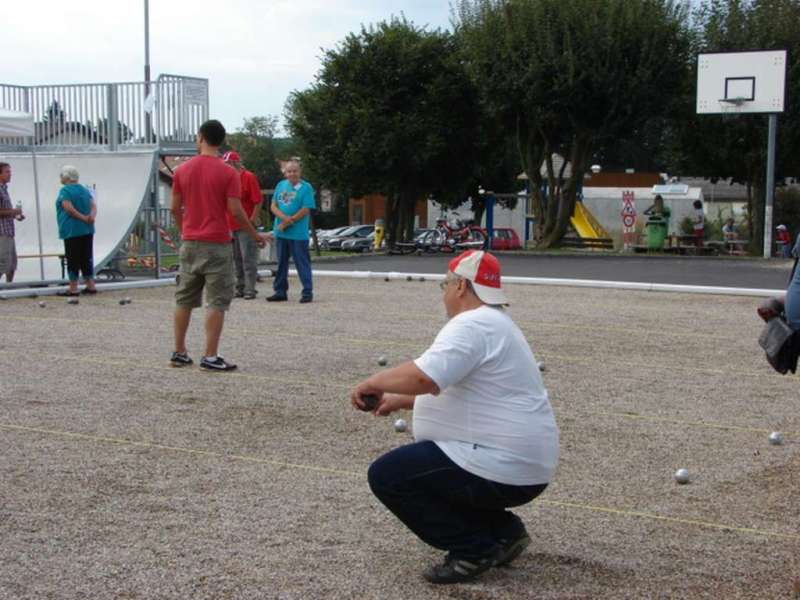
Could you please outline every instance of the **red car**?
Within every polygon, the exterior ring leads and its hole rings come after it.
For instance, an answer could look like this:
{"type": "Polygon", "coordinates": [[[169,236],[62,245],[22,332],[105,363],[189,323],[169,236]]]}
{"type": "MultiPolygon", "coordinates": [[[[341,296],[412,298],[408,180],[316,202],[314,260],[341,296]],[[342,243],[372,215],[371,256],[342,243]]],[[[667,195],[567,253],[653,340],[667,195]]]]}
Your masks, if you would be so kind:
{"type": "MultiPolygon", "coordinates": [[[[494,235],[491,246],[492,246],[492,250],[502,251],[507,250],[518,250],[522,249],[522,245],[518,235],[513,228],[494,228],[494,235]]],[[[487,235],[486,230],[482,229],[484,235],[487,235]]]]}

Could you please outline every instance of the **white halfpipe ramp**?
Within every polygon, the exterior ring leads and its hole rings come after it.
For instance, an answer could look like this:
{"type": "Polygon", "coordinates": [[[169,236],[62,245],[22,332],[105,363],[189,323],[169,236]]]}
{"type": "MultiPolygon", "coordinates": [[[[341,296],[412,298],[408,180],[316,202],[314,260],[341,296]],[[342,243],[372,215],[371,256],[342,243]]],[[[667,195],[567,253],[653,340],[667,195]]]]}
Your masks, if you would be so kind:
{"type": "Polygon", "coordinates": [[[61,265],[58,255],[63,254],[63,241],[58,238],[55,203],[61,185],[59,176],[62,165],[74,165],[80,173],[80,183],[95,191],[97,206],[96,231],[94,241],[94,261],[96,266],[108,260],[130,230],[142,205],[155,161],[154,151],[125,151],[112,153],[35,154],[35,169],[37,174],[39,206],[37,211],[34,181],[34,157],[29,153],[0,153],[0,161],[10,163],[12,171],[12,179],[8,187],[13,204],[21,201],[26,219],[16,223],[16,246],[20,261],[14,282],[53,280],[62,279],[61,265]],[[41,224],[41,257],[39,243],[38,224],[41,224]]]}

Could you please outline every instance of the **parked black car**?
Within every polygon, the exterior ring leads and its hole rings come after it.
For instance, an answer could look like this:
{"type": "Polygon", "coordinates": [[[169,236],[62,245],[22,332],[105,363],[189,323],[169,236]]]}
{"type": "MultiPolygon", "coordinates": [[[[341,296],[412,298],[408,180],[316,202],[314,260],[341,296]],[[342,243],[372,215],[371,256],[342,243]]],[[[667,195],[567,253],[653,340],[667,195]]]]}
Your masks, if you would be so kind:
{"type": "Polygon", "coordinates": [[[323,249],[336,250],[341,250],[341,245],[344,240],[354,238],[365,238],[374,231],[374,225],[356,225],[345,230],[338,235],[328,238],[320,243],[323,249]]]}

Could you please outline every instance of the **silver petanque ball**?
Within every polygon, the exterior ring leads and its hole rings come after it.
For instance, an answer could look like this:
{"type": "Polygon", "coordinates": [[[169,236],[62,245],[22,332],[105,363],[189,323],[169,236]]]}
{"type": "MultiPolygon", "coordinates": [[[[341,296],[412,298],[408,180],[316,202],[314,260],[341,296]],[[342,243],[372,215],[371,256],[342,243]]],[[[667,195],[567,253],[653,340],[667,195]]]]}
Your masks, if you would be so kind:
{"type": "Polygon", "coordinates": [[[407,428],[407,424],[405,420],[403,419],[397,419],[394,423],[394,428],[396,432],[405,432],[407,428]]]}
{"type": "Polygon", "coordinates": [[[124,300],[126,304],[131,304],[132,301],[130,297],[125,297],[124,300]]]}
{"type": "Polygon", "coordinates": [[[537,364],[537,366],[540,372],[544,372],[546,369],[545,363],[542,361],[538,361],[537,364]]]}
{"type": "Polygon", "coordinates": [[[406,278],[407,281],[413,281],[413,277],[410,275],[409,274],[406,278]]]}
{"type": "Polygon", "coordinates": [[[677,483],[682,484],[689,483],[689,473],[687,469],[681,468],[676,471],[674,475],[674,479],[677,483]]]}
{"type": "Polygon", "coordinates": [[[39,307],[44,308],[46,305],[47,304],[43,301],[41,301],[38,303],[39,307]]]}
{"type": "Polygon", "coordinates": [[[780,445],[784,442],[783,434],[779,432],[775,431],[769,435],[769,443],[772,445],[780,445]]]}
{"type": "Polygon", "coordinates": [[[424,282],[425,281],[425,277],[423,276],[424,277],[420,277],[419,280],[420,282],[424,282]]]}
{"type": "Polygon", "coordinates": [[[380,356],[377,361],[379,366],[386,366],[388,363],[388,361],[386,357],[384,356],[380,356]]]}
{"type": "Polygon", "coordinates": [[[72,297],[67,299],[67,303],[71,305],[75,305],[79,303],[79,302],[78,298],[72,298],[72,297]]]}
{"type": "Polygon", "coordinates": [[[126,300],[124,298],[119,300],[119,305],[124,305],[126,304],[126,300]]]}

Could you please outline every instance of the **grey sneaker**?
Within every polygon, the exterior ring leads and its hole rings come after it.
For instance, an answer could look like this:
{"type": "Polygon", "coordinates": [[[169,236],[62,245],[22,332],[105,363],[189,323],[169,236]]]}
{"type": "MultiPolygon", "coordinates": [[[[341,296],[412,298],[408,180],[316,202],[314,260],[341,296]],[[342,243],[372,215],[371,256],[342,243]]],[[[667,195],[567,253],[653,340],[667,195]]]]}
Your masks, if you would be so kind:
{"type": "Polygon", "coordinates": [[[512,539],[503,539],[499,541],[500,547],[495,562],[495,566],[500,567],[507,566],[518,557],[531,542],[531,537],[524,531],[519,537],[512,539]]]}
{"type": "Polygon", "coordinates": [[[494,555],[480,559],[456,559],[448,555],[442,564],[433,565],[423,572],[423,577],[432,584],[449,584],[470,581],[474,579],[495,565],[495,557],[494,555]]]}
{"type": "Polygon", "coordinates": [[[218,356],[214,359],[210,360],[205,357],[201,360],[200,367],[207,370],[216,371],[228,371],[236,369],[237,365],[229,363],[220,356],[218,356]]]}
{"type": "Polygon", "coordinates": [[[181,353],[177,352],[173,352],[171,356],[170,361],[171,366],[176,367],[182,367],[187,366],[193,364],[193,360],[185,352],[181,353]]]}

